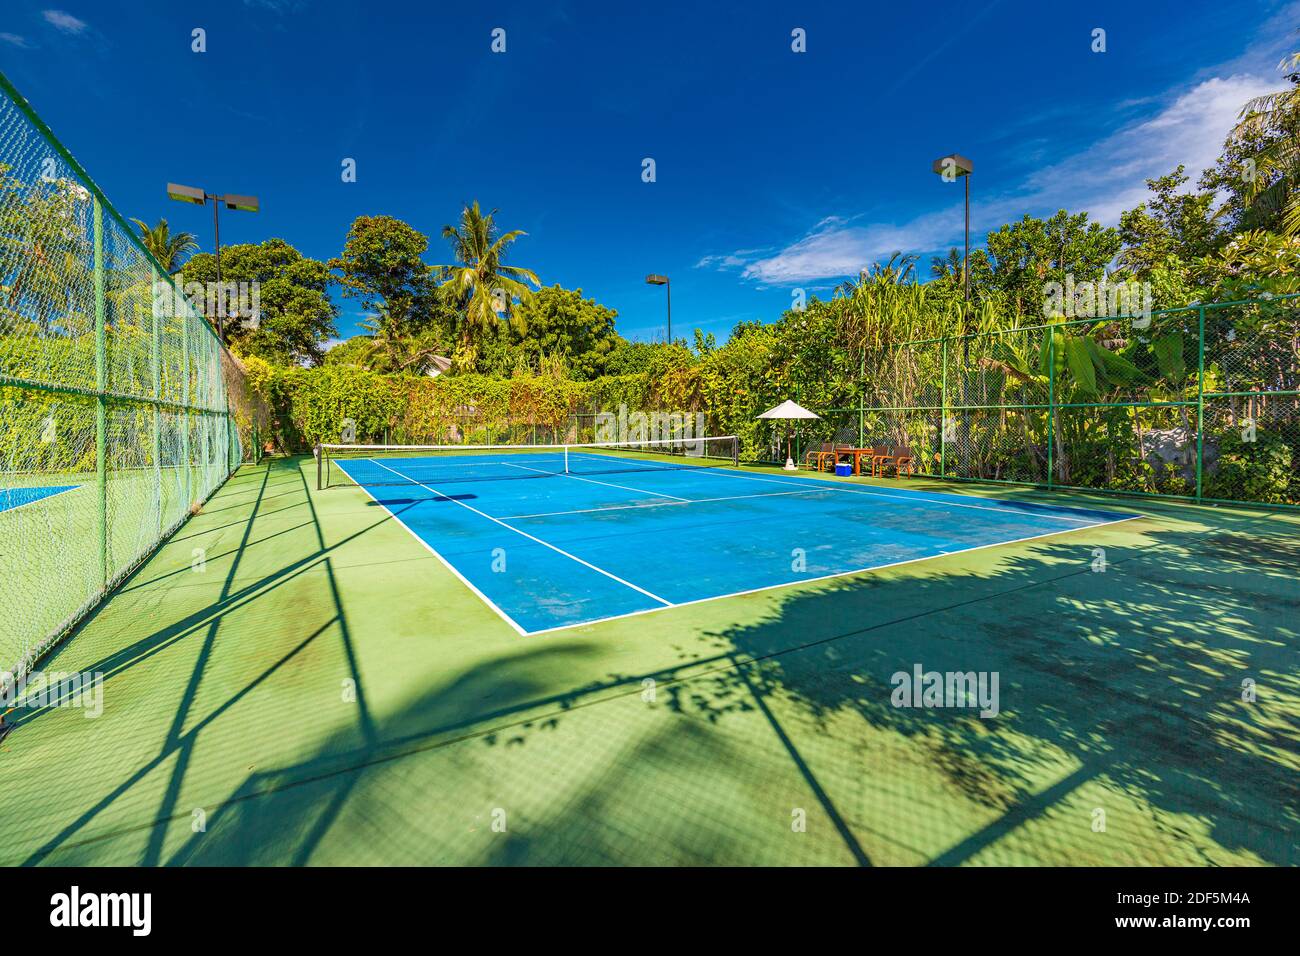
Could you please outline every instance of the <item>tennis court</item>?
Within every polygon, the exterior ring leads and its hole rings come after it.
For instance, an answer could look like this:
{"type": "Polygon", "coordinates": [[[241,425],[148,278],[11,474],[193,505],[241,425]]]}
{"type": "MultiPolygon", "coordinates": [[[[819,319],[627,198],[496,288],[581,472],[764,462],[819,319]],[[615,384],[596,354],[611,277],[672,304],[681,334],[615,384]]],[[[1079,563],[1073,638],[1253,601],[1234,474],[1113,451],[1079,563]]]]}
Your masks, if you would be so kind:
{"type": "Polygon", "coordinates": [[[694,455],[654,442],[614,445],[406,448],[328,446],[323,449],[322,484],[359,486],[521,634],[532,634],[786,585],[825,579],[1128,520],[1138,515],[876,487],[734,468],[734,437],[700,439],[694,455]]]}
{"type": "Polygon", "coordinates": [[[0,512],[18,508],[75,489],[77,485],[57,485],[40,487],[0,487],[0,512]]]}

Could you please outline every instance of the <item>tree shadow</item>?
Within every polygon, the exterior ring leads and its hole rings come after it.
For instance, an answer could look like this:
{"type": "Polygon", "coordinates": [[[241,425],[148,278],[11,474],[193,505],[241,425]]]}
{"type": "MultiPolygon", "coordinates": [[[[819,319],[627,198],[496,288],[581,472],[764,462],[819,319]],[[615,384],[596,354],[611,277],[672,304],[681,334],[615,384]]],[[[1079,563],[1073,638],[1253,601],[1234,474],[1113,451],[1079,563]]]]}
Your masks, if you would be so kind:
{"type": "MultiPolygon", "coordinates": [[[[1161,828],[1199,820],[1204,833],[1178,833],[1206,863],[1219,860],[1201,844],[1274,864],[1300,863],[1300,675],[1297,671],[1300,545],[1290,523],[1272,516],[1170,511],[1153,521],[1081,533],[778,592],[748,623],[702,631],[685,616],[658,669],[557,682],[556,674],[599,674],[600,643],[637,625],[549,636],[452,675],[376,716],[336,578],[337,549],[390,519],[387,515],[327,544],[299,465],[268,467],[249,503],[250,516],[217,597],[81,670],[101,670],[117,682],[179,641],[198,641],[187,682],[158,749],[25,858],[25,863],[131,857],[138,863],[230,865],[335,862],[538,864],[830,862],[966,864],[1028,829],[1037,828],[1031,862],[1089,862],[1087,809],[1101,804],[1119,829],[1137,806],[1161,828]],[[188,785],[196,750],[220,721],[293,670],[320,667],[310,656],[325,642],[333,646],[356,694],[305,757],[248,772],[234,788],[212,781],[204,831],[189,833],[195,793],[188,785]],[[262,656],[223,699],[198,704],[228,617],[310,574],[323,613],[262,656]],[[295,483],[315,529],[316,546],[247,583],[238,576],[260,506],[295,483]],[[1000,713],[985,720],[969,709],[895,707],[892,678],[919,665],[925,670],[998,673],[1000,713]],[[122,827],[100,817],[153,774],[166,775],[137,848],[109,850],[122,827]],[[808,840],[790,839],[789,809],[807,807],[815,825],[808,840]],[[1258,703],[1242,700],[1246,677],[1258,684],[1258,703]],[[1106,569],[1093,570],[1096,543],[1106,544],[1106,569]],[[641,699],[648,681],[658,692],[652,703],[641,699]],[[497,833],[498,807],[510,821],[497,833]]],[[[248,757],[258,764],[257,739],[277,732],[276,712],[258,710],[247,732],[248,757]]],[[[1167,863],[1155,848],[1135,862],[1167,863]]]]}
{"type": "MultiPolygon", "coordinates": [[[[759,624],[715,632],[718,649],[754,662],[758,677],[739,667],[684,684],[677,692],[714,703],[719,719],[747,707],[751,687],[792,700],[825,727],[846,713],[878,731],[905,737],[969,804],[986,809],[990,822],[928,859],[935,864],[964,863],[1030,819],[1045,819],[1094,780],[1159,813],[1187,815],[1204,823],[1216,844],[1273,863],[1293,865],[1300,861],[1300,680],[1295,664],[1300,616],[1300,541],[1286,529],[1269,530],[1265,520],[1244,519],[1212,532],[1151,527],[1140,546],[1109,547],[1106,571],[1093,571],[1091,546],[1067,539],[1039,543],[1028,552],[996,558],[985,570],[859,578],[783,601],[777,614],[759,624]],[[902,708],[891,703],[894,674],[911,675],[918,664],[926,671],[998,672],[1002,713],[986,721],[970,709],[902,708]],[[1242,700],[1245,679],[1256,682],[1258,702],[1242,700]]],[[[1074,848],[1066,843],[1042,851],[1070,863],[1074,848]]]]}

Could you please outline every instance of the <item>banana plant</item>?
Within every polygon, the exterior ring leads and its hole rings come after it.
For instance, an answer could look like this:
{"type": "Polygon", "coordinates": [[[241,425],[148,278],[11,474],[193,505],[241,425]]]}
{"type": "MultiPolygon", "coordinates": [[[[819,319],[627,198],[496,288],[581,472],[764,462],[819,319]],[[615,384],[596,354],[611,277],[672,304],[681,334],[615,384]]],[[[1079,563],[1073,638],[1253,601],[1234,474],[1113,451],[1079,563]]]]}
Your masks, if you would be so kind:
{"type": "Polygon", "coordinates": [[[1039,367],[1040,375],[1053,377],[1057,395],[1088,400],[1096,398],[1111,388],[1133,385],[1144,377],[1141,369],[1127,357],[1100,344],[1096,337],[1108,323],[1099,322],[1089,326],[1066,326],[1063,320],[1054,320],[1045,332],[1040,349],[1039,367]]]}

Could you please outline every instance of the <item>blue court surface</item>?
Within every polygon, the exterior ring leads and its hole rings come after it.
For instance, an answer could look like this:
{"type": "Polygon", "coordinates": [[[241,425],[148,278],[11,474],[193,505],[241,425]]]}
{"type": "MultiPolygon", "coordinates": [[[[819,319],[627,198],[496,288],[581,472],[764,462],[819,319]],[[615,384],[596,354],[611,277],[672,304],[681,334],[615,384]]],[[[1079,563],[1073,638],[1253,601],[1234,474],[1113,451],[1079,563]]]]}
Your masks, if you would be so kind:
{"type": "Polygon", "coordinates": [[[0,512],[16,508],[74,489],[79,486],[49,486],[45,487],[0,488],[0,512]]]}
{"type": "Polygon", "coordinates": [[[354,458],[329,462],[388,511],[522,635],[795,583],[833,577],[957,552],[1129,520],[1138,515],[1038,505],[718,467],[685,467],[672,463],[616,460],[602,453],[512,452],[505,454],[478,453],[466,456],[354,458]]]}

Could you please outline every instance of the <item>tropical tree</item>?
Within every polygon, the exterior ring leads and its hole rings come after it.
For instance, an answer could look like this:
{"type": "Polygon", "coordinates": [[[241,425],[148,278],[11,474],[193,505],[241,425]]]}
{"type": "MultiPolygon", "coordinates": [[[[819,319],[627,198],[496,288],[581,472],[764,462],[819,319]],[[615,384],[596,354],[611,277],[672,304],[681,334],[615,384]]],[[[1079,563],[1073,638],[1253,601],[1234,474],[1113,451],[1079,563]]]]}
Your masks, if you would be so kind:
{"type": "Polygon", "coordinates": [[[441,234],[450,243],[456,263],[452,265],[435,266],[434,270],[441,280],[440,291],[460,308],[462,319],[460,333],[462,350],[472,352],[474,336],[493,328],[500,314],[509,313],[512,324],[522,333],[523,325],[519,311],[511,308],[512,302],[530,297],[533,288],[540,288],[541,282],[533,271],[521,267],[505,265],[504,259],[511,244],[526,234],[522,229],[500,233],[493,218],[498,210],[482,213],[478,201],[463,208],[459,226],[445,225],[441,234]]]}
{"type": "MultiPolygon", "coordinates": [[[[250,297],[256,289],[257,313],[253,314],[251,301],[230,310],[223,324],[228,341],[243,355],[253,355],[277,365],[319,364],[324,355],[324,342],[337,335],[335,324],[339,311],[326,293],[333,279],[326,263],[306,257],[283,239],[271,239],[259,244],[238,244],[222,249],[221,283],[246,284],[250,297]]],[[[215,257],[205,252],[190,257],[183,270],[185,282],[216,283],[215,257]]]]}
{"type": "Polygon", "coordinates": [[[50,184],[29,184],[15,177],[9,166],[0,162],[0,293],[5,309],[13,314],[4,324],[28,319],[45,331],[57,323],[70,333],[93,327],[93,316],[88,316],[85,265],[91,253],[87,236],[80,223],[90,199],[86,189],[70,179],[59,179],[50,184]]]}
{"type": "Polygon", "coordinates": [[[972,282],[1001,296],[1007,308],[1023,315],[1042,315],[1048,283],[1067,284],[1067,276],[1075,283],[1092,282],[1102,278],[1121,246],[1121,237],[1116,229],[1088,221],[1088,213],[1070,214],[1063,209],[1043,220],[1026,214],[1020,221],[1004,225],[986,236],[987,259],[981,261],[971,257],[972,282]]]}
{"type": "Polygon", "coordinates": [[[182,269],[188,256],[200,249],[194,233],[180,232],[172,234],[167,219],[160,219],[157,224],[151,227],[142,221],[133,217],[132,221],[139,231],[142,243],[168,273],[173,275],[182,269]]]}
{"type": "Polygon", "coordinates": [[[567,290],[555,284],[521,300],[514,310],[516,322],[510,330],[517,346],[531,365],[538,366],[544,356],[563,356],[572,377],[579,380],[589,380],[604,373],[607,359],[620,340],[614,328],[617,312],[582,296],[582,290],[567,290]]]}
{"type": "Polygon", "coordinates": [[[424,375],[435,367],[435,360],[450,351],[448,339],[443,331],[435,326],[429,325],[413,329],[408,324],[397,320],[382,308],[378,313],[360,322],[364,335],[356,337],[366,344],[357,351],[358,364],[375,372],[424,375]]]}
{"type": "Polygon", "coordinates": [[[438,271],[422,261],[428,246],[428,237],[401,220],[386,216],[364,216],[356,218],[349,230],[342,254],[327,264],[339,272],[345,298],[359,298],[369,317],[362,323],[369,344],[362,354],[366,366],[378,371],[421,373],[429,369],[434,355],[447,352],[459,318],[454,307],[439,294],[437,283],[438,271]]]}
{"type": "Polygon", "coordinates": [[[1209,255],[1222,245],[1224,235],[1212,216],[1213,194],[1201,191],[1189,192],[1183,188],[1189,179],[1180,164],[1171,174],[1146,181],[1151,197],[1136,207],[1121,214],[1119,225],[1123,248],[1118,257],[1119,263],[1126,271],[1145,279],[1173,258],[1184,263],[1209,255]]]}
{"type": "MultiPolygon", "coordinates": [[[[1300,53],[1292,53],[1278,65],[1288,84],[1285,88],[1252,99],[1242,107],[1238,122],[1230,134],[1229,146],[1247,144],[1246,155],[1234,156],[1228,178],[1241,199],[1242,226],[1256,226],[1278,224],[1285,235],[1300,234],[1300,53]]],[[[1230,211],[1234,206],[1229,201],[1220,212],[1230,211]]]]}

